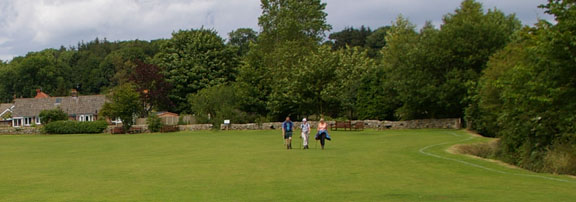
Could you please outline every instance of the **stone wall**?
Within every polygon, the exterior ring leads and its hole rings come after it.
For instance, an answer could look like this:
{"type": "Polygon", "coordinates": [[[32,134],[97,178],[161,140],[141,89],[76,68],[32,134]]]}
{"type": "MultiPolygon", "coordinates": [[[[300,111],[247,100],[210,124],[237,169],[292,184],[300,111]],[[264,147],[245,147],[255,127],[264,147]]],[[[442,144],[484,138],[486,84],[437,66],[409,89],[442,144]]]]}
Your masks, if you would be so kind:
{"type": "Polygon", "coordinates": [[[40,128],[34,127],[21,127],[17,128],[11,127],[0,127],[0,134],[20,135],[27,134],[39,134],[41,133],[40,128]]]}
{"type": "MultiPolygon", "coordinates": [[[[179,131],[187,131],[206,130],[211,130],[212,128],[212,124],[191,124],[189,125],[178,125],[179,129],[179,131]]],[[[147,125],[133,125],[133,127],[138,127],[142,129],[142,132],[146,133],[149,132],[148,127],[147,125]]],[[[109,126],[107,131],[105,132],[109,133],[110,129],[111,129],[118,126],[113,125],[111,126],[109,126]]]]}
{"type": "MultiPolygon", "coordinates": [[[[428,119],[404,121],[389,121],[367,120],[363,120],[365,128],[378,129],[461,129],[461,119],[428,119]]],[[[266,123],[232,124],[228,125],[220,124],[220,130],[268,130],[281,129],[282,122],[270,122],[266,123]]],[[[20,128],[6,127],[0,127],[0,134],[41,134],[40,128],[36,127],[24,127],[20,128]]],[[[179,131],[211,130],[213,128],[212,124],[192,124],[190,125],[179,125],[179,131]]],[[[140,127],[143,132],[148,132],[147,125],[134,125],[134,127],[140,127]]],[[[317,127],[318,122],[314,121],[309,121],[312,129],[317,127]]],[[[302,122],[294,122],[295,129],[299,129],[302,122]]],[[[111,125],[104,133],[110,133],[110,129],[117,126],[111,125]]],[[[335,123],[334,121],[327,121],[328,125],[335,123]]],[[[352,121],[352,124],[354,124],[359,121],[352,121]]]]}
{"type": "MultiPolygon", "coordinates": [[[[456,118],[454,119],[427,119],[404,121],[390,121],[368,120],[362,120],[350,121],[354,124],[360,121],[364,123],[364,128],[379,129],[461,129],[461,120],[456,118]]],[[[258,124],[254,123],[244,124],[233,124],[227,125],[221,124],[219,129],[226,130],[257,130],[280,129],[282,125],[282,122],[272,122],[268,123],[264,123],[258,124]]],[[[317,121],[309,121],[311,128],[315,129],[318,123],[317,121]]],[[[294,126],[296,129],[300,128],[301,122],[294,122],[294,126]]],[[[327,121],[328,125],[335,123],[335,121],[327,121]]]]}
{"type": "Polygon", "coordinates": [[[213,125],[211,124],[193,124],[189,125],[179,125],[179,130],[182,131],[187,131],[204,130],[209,130],[213,128],[213,125]]]}
{"type": "Polygon", "coordinates": [[[383,129],[389,127],[392,129],[461,129],[461,119],[457,118],[452,119],[423,119],[419,120],[399,121],[385,121],[381,122],[379,128],[383,129]]]}

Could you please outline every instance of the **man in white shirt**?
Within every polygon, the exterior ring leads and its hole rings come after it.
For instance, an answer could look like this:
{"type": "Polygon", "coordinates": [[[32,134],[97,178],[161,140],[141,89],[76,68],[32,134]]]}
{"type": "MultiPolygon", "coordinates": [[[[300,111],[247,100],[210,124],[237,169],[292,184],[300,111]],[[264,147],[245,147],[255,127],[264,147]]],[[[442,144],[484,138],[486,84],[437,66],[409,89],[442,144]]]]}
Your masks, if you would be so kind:
{"type": "Polygon", "coordinates": [[[310,127],[309,123],[308,123],[306,118],[305,117],[302,121],[301,128],[301,137],[303,140],[303,149],[309,149],[308,145],[308,141],[310,132],[310,127]]]}

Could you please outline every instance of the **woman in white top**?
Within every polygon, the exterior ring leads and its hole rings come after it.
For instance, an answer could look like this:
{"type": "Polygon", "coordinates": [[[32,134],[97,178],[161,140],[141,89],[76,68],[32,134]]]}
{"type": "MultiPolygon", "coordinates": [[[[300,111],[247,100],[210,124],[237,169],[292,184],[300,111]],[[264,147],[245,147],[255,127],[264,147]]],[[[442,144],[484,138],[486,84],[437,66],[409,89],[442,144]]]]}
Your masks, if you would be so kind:
{"type": "Polygon", "coordinates": [[[318,131],[315,138],[316,140],[320,140],[322,149],[324,149],[326,139],[331,140],[331,139],[327,131],[327,123],[323,120],[325,119],[321,118],[319,124],[318,122],[318,127],[317,129],[318,131]]]}

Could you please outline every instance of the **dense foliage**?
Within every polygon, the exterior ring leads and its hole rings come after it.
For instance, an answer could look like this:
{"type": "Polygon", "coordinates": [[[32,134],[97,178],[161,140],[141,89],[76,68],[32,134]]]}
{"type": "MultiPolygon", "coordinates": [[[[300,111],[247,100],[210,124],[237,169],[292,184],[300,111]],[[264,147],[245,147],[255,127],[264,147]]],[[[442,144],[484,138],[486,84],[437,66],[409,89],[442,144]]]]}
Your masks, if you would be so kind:
{"type": "Polygon", "coordinates": [[[161,128],[162,130],[163,124],[162,119],[155,113],[150,113],[147,119],[146,118],[146,123],[148,126],[148,130],[151,132],[160,132],[161,128]]]}
{"type": "Polygon", "coordinates": [[[109,118],[111,120],[118,118],[122,121],[122,125],[123,131],[127,132],[135,122],[135,118],[142,113],[143,107],[140,97],[140,93],[136,91],[136,86],[131,83],[126,83],[121,85],[114,88],[107,96],[107,102],[103,106],[100,112],[101,116],[109,118]]]}
{"type": "Polygon", "coordinates": [[[220,84],[225,84],[235,79],[235,72],[234,68],[237,64],[235,54],[231,49],[226,47],[224,40],[211,30],[201,29],[199,30],[183,30],[173,33],[172,38],[162,45],[160,51],[156,57],[159,66],[163,67],[165,77],[168,82],[172,84],[172,92],[169,96],[176,106],[176,110],[180,112],[190,112],[190,105],[186,102],[186,98],[189,94],[193,94],[202,89],[220,84]]]}
{"type": "Polygon", "coordinates": [[[576,174],[576,102],[576,76],[576,40],[574,36],[576,29],[576,1],[551,1],[546,6],[547,12],[556,16],[556,25],[545,22],[541,22],[534,27],[525,29],[515,34],[514,41],[496,54],[492,56],[475,92],[474,101],[467,110],[467,115],[472,127],[487,136],[501,137],[500,150],[496,153],[497,157],[510,162],[532,170],[576,174]]]}
{"type": "Polygon", "coordinates": [[[39,115],[40,120],[43,125],[54,121],[68,120],[68,116],[62,109],[58,108],[50,110],[42,110],[39,115]]]}
{"type": "Polygon", "coordinates": [[[196,120],[201,123],[211,123],[217,126],[223,123],[223,120],[231,120],[235,123],[239,123],[254,122],[256,118],[248,116],[248,114],[239,109],[239,96],[234,86],[226,85],[219,85],[200,90],[197,94],[192,95],[188,98],[193,110],[197,113],[196,120]]]}
{"type": "Polygon", "coordinates": [[[45,133],[52,134],[84,134],[101,133],[107,128],[108,124],[102,120],[90,122],[85,122],[71,121],[67,120],[65,121],[57,121],[51,122],[45,125],[43,129],[45,133]]]}

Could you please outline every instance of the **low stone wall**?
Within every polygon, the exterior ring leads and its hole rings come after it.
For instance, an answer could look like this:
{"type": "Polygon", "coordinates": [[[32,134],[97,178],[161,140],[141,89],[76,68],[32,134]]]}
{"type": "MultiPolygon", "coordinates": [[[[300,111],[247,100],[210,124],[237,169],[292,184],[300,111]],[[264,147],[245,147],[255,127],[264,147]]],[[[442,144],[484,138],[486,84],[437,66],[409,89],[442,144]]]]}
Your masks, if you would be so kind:
{"type": "MultiPolygon", "coordinates": [[[[378,129],[461,129],[461,120],[457,118],[454,119],[423,119],[419,120],[399,121],[390,121],[368,120],[362,120],[350,121],[354,124],[360,121],[364,123],[365,128],[378,129]]],[[[233,124],[227,125],[221,124],[219,129],[226,130],[257,130],[280,129],[282,126],[282,122],[272,122],[268,123],[264,123],[258,124],[254,123],[244,124],[233,124]]],[[[311,128],[315,129],[318,123],[317,121],[309,121],[311,128]]],[[[294,122],[294,126],[296,129],[300,128],[301,122],[294,122]]],[[[335,123],[335,121],[327,121],[328,125],[335,123]]]]}
{"type": "MultiPolygon", "coordinates": [[[[220,127],[221,130],[268,130],[281,129],[282,125],[282,122],[271,122],[267,123],[263,123],[259,124],[255,123],[241,124],[231,124],[229,125],[221,124],[220,127]]],[[[309,121],[309,123],[312,129],[316,129],[318,122],[314,121],[309,121]]],[[[294,124],[294,128],[299,129],[301,125],[301,122],[293,122],[294,124]]],[[[329,125],[335,122],[333,121],[327,121],[328,125],[329,125]]]]}
{"type": "Polygon", "coordinates": [[[211,124],[193,124],[189,125],[179,125],[179,130],[182,131],[187,131],[204,130],[209,130],[213,128],[213,125],[211,124]]]}
{"type": "MultiPolygon", "coordinates": [[[[189,131],[204,130],[208,130],[212,129],[212,124],[193,124],[189,125],[178,125],[179,131],[189,131]]],[[[142,124],[138,124],[140,125],[134,125],[131,127],[136,127],[141,129],[142,133],[146,133],[150,132],[148,129],[148,125],[142,124]]],[[[106,133],[110,133],[111,130],[116,127],[121,127],[121,125],[111,125],[103,132],[106,133]]]]}
{"type": "MultiPolygon", "coordinates": [[[[365,122],[364,123],[365,128],[378,129],[461,129],[461,119],[457,118],[452,119],[424,119],[420,120],[396,121],[361,120],[352,121],[352,125],[359,121],[365,122]]],[[[281,129],[282,125],[282,122],[259,123],[240,124],[231,124],[227,126],[223,124],[219,125],[221,130],[268,130],[281,129]]],[[[40,134],[41,132],[40,127],[23,127],[19,128],[7,127],[0,127],[0,134],[11,134],[15,135],[20,134],[40,134]]],[[[186,131],[209,130],[213,129],[213,124],[191,124],[189,125],[178,125],[180,131],[186,131]]],[[[134,125],[134,127],[138,127],[142,129],[142,132],[148,132],[148,128],[147,125],[134,125]]],[[[317,127],[318,122],[314,121],[308,121],[313,130],[317,127]]],[[[302,122],[294,122],[295,129],[299,129],[302,122]]],[[[106,133],[110,133],[110,129],[118,126],[112,125],[104,132],[106,133]]],[[[335,123],[335,121],[327,121],[328,125],[335,123]]]]}
{"type": "Polygon", "coordinates": [[[461,129],[461,119],[457,118],[451,119],[423,119],[419,120],[399,121],[384,121],[381,123],[379,128],[387,128],[387,126],[390,126],[390,129],[461,129]]]}
{"type": "Polygon", "coordinates": [[[36,127],[21,127],[17,128],[11,127],[0,127],[0,134],[18,135],[29,134],[40,134],[41,132],[40,128],[36,127]]]}

